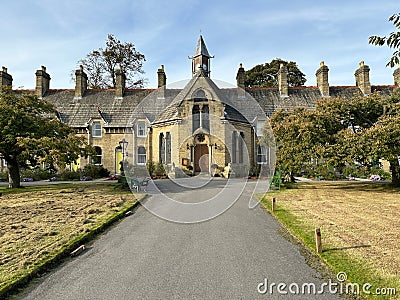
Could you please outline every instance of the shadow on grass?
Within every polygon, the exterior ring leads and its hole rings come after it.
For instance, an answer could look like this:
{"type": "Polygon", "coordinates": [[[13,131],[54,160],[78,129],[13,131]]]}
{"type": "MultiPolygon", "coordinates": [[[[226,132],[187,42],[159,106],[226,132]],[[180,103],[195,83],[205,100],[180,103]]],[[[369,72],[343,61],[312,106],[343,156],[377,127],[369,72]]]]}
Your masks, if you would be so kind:
{"type": "Polygon", "coordinates": [[[301,182],[293,184],[293,182],[288,189],[323,189],[343,190],[350,191],[370,192],[399,193],[400,191],[400,187],[394,187],[391,183],[387,182],[371,181],[372,182],[348,181],[317,181],[313,182],[301,182]]]}
{"type": "Polygon", "coordinates": [[[323,250],[323,252],[326,252],[339,251],[351,249],[365,248],[369,248],[372,246],[370,245],[355,245],[357,246],[352,246],[333,248],[323,250]]]}

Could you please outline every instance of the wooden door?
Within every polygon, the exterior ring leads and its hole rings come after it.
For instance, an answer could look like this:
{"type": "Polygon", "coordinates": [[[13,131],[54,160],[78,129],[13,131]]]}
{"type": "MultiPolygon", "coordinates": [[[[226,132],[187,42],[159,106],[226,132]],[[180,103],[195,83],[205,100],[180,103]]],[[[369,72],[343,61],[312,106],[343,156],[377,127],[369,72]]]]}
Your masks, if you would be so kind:
{"type": "Polygon", "coordinates": [[[199,172],[203,171],[204,172],[208,172],[209,166],[208,146],[205,144],[197,144],[194,148],[194,170],[195,172],[199,172]]]}

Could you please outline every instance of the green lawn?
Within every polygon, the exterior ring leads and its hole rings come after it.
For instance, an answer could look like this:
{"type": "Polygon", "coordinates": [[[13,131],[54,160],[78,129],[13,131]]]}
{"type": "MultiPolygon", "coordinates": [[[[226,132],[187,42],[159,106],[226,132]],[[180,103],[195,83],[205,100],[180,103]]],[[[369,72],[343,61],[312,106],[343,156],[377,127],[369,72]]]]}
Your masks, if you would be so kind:
{"type": "Polygon", "coordinates": [[[393,188],[388,185],[377,183],[339,182],[313,182],[311,183],[297,183],[284,188],[280,191],[268,193],[261,202],[293,235],[297,237],[311,250],[315,252],[314,228],[321,228],[323,247],[323,252],[317,255],[336,273],[345,272],[348,278],[348,282],[361,284],[369,283],[373,286],[369,289],[374,295],[362,295],[375,299],[400,299],[400,226],[398,221],[400,217],[400,189],[393,188]],[[379,291],[377,288],[395,288],[398,294],[392,297],[388,296],[376,295],[379,291]],[[271,212],[271,197],[277,197],[277,208],[275,212],[271,212]]]}
{"type": "Polygon", "coordinates": [[[53,261],[54,262],[67,255],[82,242],[86,242],[104,227],[104,224],[110,223],[123,216],[124,212],[134,206],[137,201],[132,193],[118,190],[113,183],[77,183],[70,184],[29,187],[17,190],[1,189],[0,204],[0,298],[5,291],[29,280],[30,277],[53,261]]]}

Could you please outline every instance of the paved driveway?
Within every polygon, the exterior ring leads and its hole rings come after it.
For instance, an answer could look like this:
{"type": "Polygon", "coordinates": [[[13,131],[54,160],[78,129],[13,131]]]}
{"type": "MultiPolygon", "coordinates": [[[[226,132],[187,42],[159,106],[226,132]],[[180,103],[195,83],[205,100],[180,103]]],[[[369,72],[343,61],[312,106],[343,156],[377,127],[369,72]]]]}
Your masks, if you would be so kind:
{"type": "MultiPolygon", "coordinates": [[[[26,299],[202,299],[339,299],[332,295],[293,295],[286,286],[287,295],[280,295],[274,285],[272,293],[260,294],[256,289],[265,290],[265,279],[269,286],[273,283],[293,284],[291,288],[307,283],[314,283],[318,289],[322,282],[319,274],[308,266],[297,248],[281,236],[277,222],[259,206],[253,209],[248,209],[248,195],[242,193],[238,200],[226,211],[220,215],[207,221],[191,224],[175,223],[156,216],[147,210],[144,206],[140,206],[133,215],[126,218],[104,234],[91,245],[90,249],[80,256],[65,263],[42,280],[21,298],[26,299]]],[[[159,190],[178,201],[187,202],[194,202],[206,199],[220,192],[227,183],[222,180],[215,180],[198,189],[185,189],[166,180],[157,182],[159,190]]],[[[156,207],[155,203],[160,200],[159,195],[155,194],[147,199],[144,205],[148,207],[156,207]]],[[[232,193],[232,197],[240,196],[232,193]]]]}

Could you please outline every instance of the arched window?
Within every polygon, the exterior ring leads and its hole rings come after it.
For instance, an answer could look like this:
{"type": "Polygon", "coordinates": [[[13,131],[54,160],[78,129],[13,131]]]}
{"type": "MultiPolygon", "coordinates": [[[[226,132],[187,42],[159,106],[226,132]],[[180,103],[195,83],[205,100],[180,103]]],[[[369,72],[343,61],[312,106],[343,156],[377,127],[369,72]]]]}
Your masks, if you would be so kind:
{"type": "Polygon", "coordinates": [[[199,89],[201,90],[197,90],[193,95],[194,102],[201,102],[206,100],[206,95],[204,91],[205,90],[199,89]]]}
{"type": "Polygon", "coordinates": [[[233,131],[232,134],[232,146],[231,161],[232,163],[236,163],[237,141],[237,136],[235,131],[233,131]]]}
{"type": "Polygon", "coordinates": [[[146,148],[143,146],[139,146],[137,150],[137,163],[140,164],[146,164],[146,148]]]}
{"type": "Polygon", "coordinates": [[[166,132],[165,142],[166,148],[166,159],[165,163],[167,164],[171,163],[171,137],[170,132],[166,132]]]}
{"type": "Polygon", "coordinates": [[[165,143],[164,134],[162,133],[160,133],[159,138],[159,162],[161,163],[165,163],[165,143]]]}
{"type": "Polygon", "coordinates": [[[96,153],[93,157],[92,155],[92,164],[99,165],[103,164],[102,163],[102,149],[100,147],[96,146],[95,145],[94,149],[96,153]]]}
{"type": "Polygon", "coordinates": [[[199,105],[194,105],[192,111],[192,122],[193,127],[192,129],[194,133],[200,126],[200,110],[199,105]]]}
{"type": "Polygon", "coordinates": [[[244,133],[242,132],[240,132],[238,143],[239,149],[239,161],[237,162],[242,163],[243,163],[244,147],[244,133]]]}
{"type": "Polygon", "coordinates": [[[202,127],[207,130],[209,131],[210,129],[209,111],[209,106],[207,105],[203,105],[202,109],[202,113],[201,117],[202,121],[202,127]]]}

